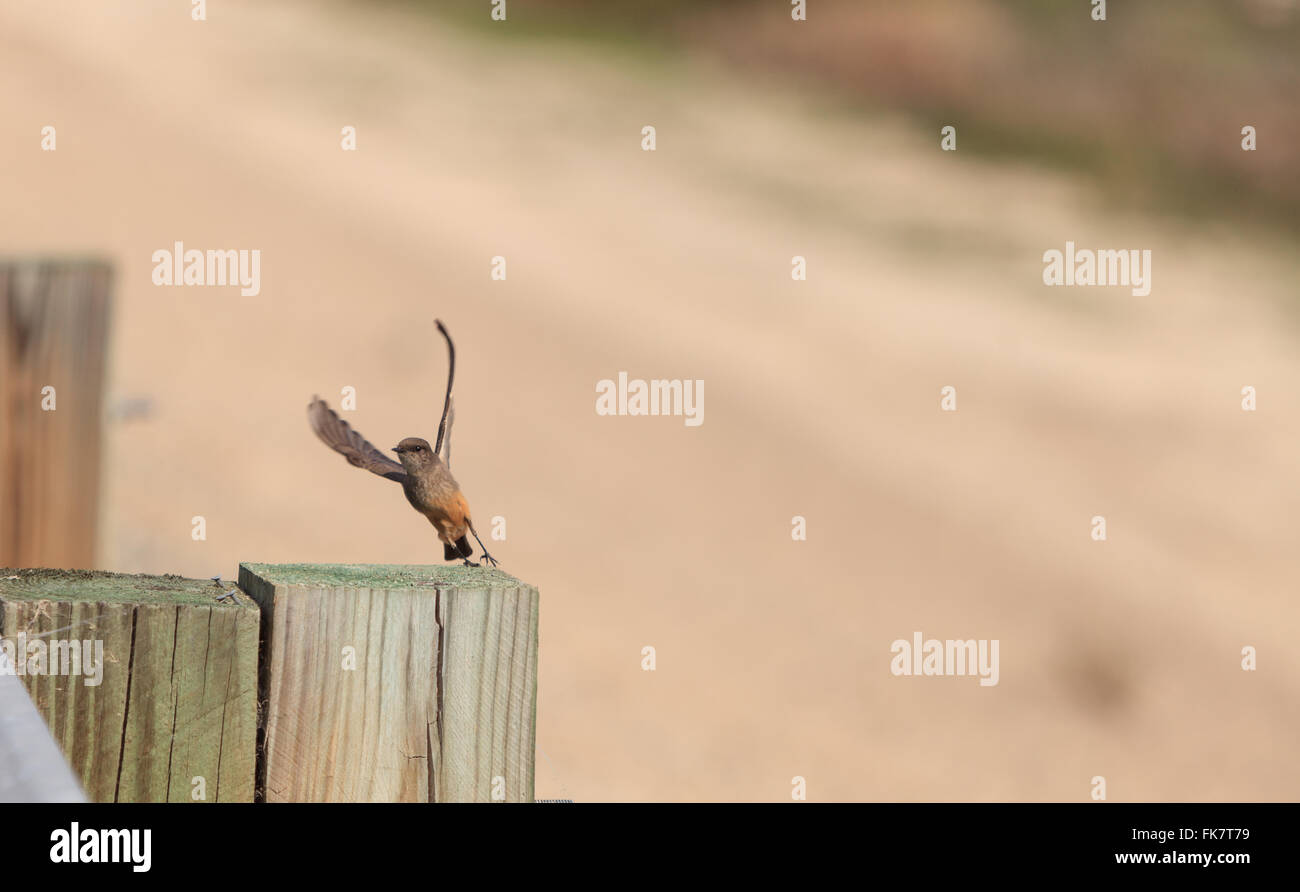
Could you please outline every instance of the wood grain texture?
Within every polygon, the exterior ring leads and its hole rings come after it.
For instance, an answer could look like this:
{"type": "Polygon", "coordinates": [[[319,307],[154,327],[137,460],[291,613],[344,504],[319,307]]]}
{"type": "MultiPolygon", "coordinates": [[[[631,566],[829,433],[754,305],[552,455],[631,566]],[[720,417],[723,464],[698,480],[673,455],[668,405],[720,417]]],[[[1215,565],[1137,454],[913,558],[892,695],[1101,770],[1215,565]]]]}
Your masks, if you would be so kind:
{"type": "Polygon", "coordinates": [[[54,581],[44,575],[54,571],[16,571],[18,581],[0,581],[0,636],[11,642],[43,640],[53,655],[55,643],[102,642],[102,673],[98,684],[86,684],[88,675],[32,674],[20,676],[39,712],[92,801],[253,801],[256,770],[258,611],[252,600],[240,595],[241,604],[215,603],[215,597],[232,586],[215,587],[211,581],[91,574],[54,581]],[[194,778],[202,778],[203,799],[193,800],[194,778]]]}
{"type": "Polygon", "coordinates": [[[520,591],[451,589],[439,593],[442,663],[441,745],[434,768],[436,801],[484,801],[491,798],[494,782],[509,801],[532,801],[534,773],[538,598],[536,591],[520,591]]]}
{"type": "Polygon", "coordinates": [[[464,568],[270,565],[246,564],[240,567],[240,584],[263,608],[263,698],[267,703],[263,768],[266,801],[532,801],[534,774],[538,591],[500,572],[463,573],[464,568]]]}
{"type": "Polygon", "coordinates": [[[0,566],[86,568],[93,564],[99,495],[102,403],[111,278],[110,266],[96,261],[0,261],[0,566]],[[54,410],[42,409],[43,387],[54,387],[54,410]]]}

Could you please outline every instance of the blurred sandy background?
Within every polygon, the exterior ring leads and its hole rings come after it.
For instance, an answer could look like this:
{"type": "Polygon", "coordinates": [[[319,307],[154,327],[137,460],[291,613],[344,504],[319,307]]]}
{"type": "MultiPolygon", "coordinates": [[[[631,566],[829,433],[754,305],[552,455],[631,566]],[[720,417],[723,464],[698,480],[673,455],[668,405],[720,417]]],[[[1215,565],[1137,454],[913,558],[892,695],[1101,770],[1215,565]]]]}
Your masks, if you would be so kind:
{"type": "MultiPolygon", "coordinates": [[[[1227,89],[1204,97],[1193,145],[1222,144],[1223,163],[1189,149],[1183,171],[1208,184],[1195,214],[1165,189],[1117,202],[1115,183],[1145,183],[1177,121],[1134,127],[1133,95],[1075,84],[1056,93],[1058,116],[1126,130],[1143,161],[1074,165],[1018,154],[980,131],[980,60],[1000,59],[1005,100],[1018,47],[1030,46],[1050,73],[1051,47],[1011,40],[1026,4],[979,4],[981,28],[922,3],[915,21],[870,5],[805,24],[826,49],[772,50],[784,17],[736,4],[674,19],[654,42],[503,30],[418,5],[221,1],[197,24],[183,2],[0,5],[0,252],[103,255],[117,266],[108,406],[146,399],[149,412],[109,423],[99,563],[106,570],[234,576],[238,561],[437,563],[442,548],[392,485],[352,468],[314,439],[304,418],[308,398],[358,388],[353,424],[379,446],[435,433],[447,358],[431,320],[446,319],[459,349],[453,467],[480,521],[505,515],[509,540],[492,545],[504,569],[542,589],[537,796],[589,800],[786,800],[798,774],[814,800],[1086,800],[1093,775],[1105,775],[1110,800],[1297,800],[1300,723],[1296,534],[1300,495],[1300,328],[1295,230],[1278,224],[1294,208],[1295,166],[1263,148],[1295,135],[1296,106],[1268,102],[1241,80],[1262,120],[1259,154],[1237,149],[1246,114],[1227,89]],[[1070,239],[1083,247],[1152,249],[1154,290],[1044,288],[1041,255],[1070,239]],[[890,676],[890,641],[925,637],[1001,639],[1001,684],[890,676]],[[705,379],[705,420],[596,417],[594,382],[623,370],[633,377],[705,379]],[[153,287],[151,252],[180,240],[189,247],[261,249],[263,290],[153,287]],[[905,70],[927,32],[944,35],[949,76],[969,97],[912,99],[879,72],[905,70]],[[849,70],[839,83],[881,85],[849,92],[817,79],[833,49],[849,70]],[[895,65],[877,51],[851,52],[881,30],[895,34],[895,65]],[[938,151],[941,124],[958,124],[959,152],[938,151]],[[489,281],[491,256],[508,257],[509,281],[489,281]],[[57,126],[58,152],[39,151],[40,127],[57,126]],[[927,101],[968,112],[917,120],[927,101]],[[809,281],[790,281],[793,254],[808,256],[809,281]],[[957,387],[959,412],[938,411],[943,386],[957,387]],[[1090,540],[1092,515],[1107,516],[1109,542],[1090,540]],[[658,152],[639,150],[643,125],[658,127],[658,152]],[[342,126],[357,126],[359,151],[339,150],[342,126]],[[1240,411],[1242,386],[1258,388],[1259,411],[1240,411]],[[1244,645],[1259,648],[1259,672],[1239,668],[1244,645]],[[791,516],[808,517],[808,541],[791,541],[791,516]],[[191,516],[207,517],[207,542],[191,541],[191,516]],[[658,671],[640,670],[644,645],[657,647],[658,671]]],[[[1241,5],[1261,34],[1296,34],[1285,3],[1241,5]]],[[[1110,28],[1128,45],[1143,45],[1112,3],[1110,28]]],[[[1216,82],[1212,59],[1184,79],[1216,82]]]]}

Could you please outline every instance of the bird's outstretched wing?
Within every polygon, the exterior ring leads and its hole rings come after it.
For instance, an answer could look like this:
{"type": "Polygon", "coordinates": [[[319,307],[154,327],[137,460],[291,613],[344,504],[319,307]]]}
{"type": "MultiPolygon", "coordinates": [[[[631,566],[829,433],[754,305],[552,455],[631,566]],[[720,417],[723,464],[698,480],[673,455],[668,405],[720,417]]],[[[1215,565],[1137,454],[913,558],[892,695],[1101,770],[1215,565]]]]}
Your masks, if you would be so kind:
{"type": "Polygon", "coordinates": [[[319,397],[315,396],[308,407],[309,421],[314,432],[328,446],[345,457],[349,463],[396,482],[405,482],[406,475],[401,465],[385,456],[358,432],[354,430],[333,411],[319,397]]]}

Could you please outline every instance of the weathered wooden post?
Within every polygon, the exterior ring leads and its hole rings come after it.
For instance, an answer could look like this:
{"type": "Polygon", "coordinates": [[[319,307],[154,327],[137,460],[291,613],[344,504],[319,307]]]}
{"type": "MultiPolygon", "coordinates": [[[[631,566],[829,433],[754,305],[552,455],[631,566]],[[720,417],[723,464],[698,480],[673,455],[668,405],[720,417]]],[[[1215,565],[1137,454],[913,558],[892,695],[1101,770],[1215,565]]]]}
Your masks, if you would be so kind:
{"type": "Polygon", "coordinates": [[[89,571],[0,570],[0,645],[11,670],[24,683],[37,709],[92,801],[253,801],[256,770],[256,748],[259,608],[231,584],[169,576],[133,576],[89,571]]]}
{"type": "Polygon", "coordinates": [[[240,586],[262,606],[262,699],[267,702],[262,772],[266,801],[532,801],[533,795],[539,592],[500,571],[460,566],[308,565],[240,564],[240,586]]]}
{"type": "Polygon", "coordinates": [[[93,261],[0,261],[0,566],[49,566],[83,568],[93,566],[99,491],[102,400],[111,277],[109,265],[93,261]]]}

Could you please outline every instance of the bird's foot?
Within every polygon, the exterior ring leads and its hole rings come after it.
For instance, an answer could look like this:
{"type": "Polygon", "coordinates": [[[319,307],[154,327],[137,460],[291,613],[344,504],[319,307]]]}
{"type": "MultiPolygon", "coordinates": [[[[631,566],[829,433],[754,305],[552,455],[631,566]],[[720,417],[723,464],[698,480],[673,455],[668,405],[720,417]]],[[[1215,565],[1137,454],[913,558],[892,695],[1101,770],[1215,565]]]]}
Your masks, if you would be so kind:
{"type": "Polygon", "coordinates": [[[479,563],[471,561],[467,559],[463,559],[463,565],[469,567],[478,567],[482,566],[479,563]]]}
{"type": "Polygon", "coordinates": [[[484,561],[491,565],[492,568],[496,568],[500,563],[493,557],[485,552],[482,557],[483,561],[484,561]]]}

